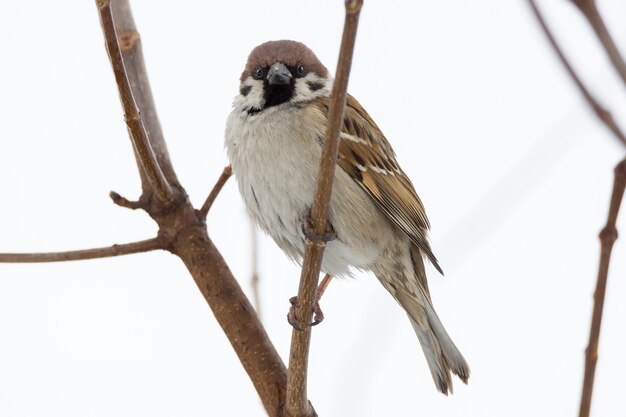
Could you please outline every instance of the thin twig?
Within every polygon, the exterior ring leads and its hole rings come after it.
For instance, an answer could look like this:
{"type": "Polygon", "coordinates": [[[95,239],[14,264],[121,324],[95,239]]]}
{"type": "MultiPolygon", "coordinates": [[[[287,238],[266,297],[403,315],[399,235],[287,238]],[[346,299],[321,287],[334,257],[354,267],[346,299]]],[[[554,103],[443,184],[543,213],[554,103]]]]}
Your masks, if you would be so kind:
{"type": "Polygon", "coordinates": [[[117,244],[107,247],[73,251],[61,252],[39,253],[0,253],[0,263],[31,263],[54,262],[85,260],[100,258],[113,257],[151,251],[165,248],[160,240],[156,238],[131,243],[117,244]]]}
{"type": "Polygon", "coordinates": [[[122,196],[118,193],[114,191],[109,192],[109,196],[116,205],[133,210],[140,209],[146,209],[146,203],[142,201],[131,201],[122,196]]]}
{"type": "Polygon", "coordinates": [[[601,245],[601,251],[596,288],[594,294],[594,305],[588,344],[585,355],[585,369],[579,413],[579,417],[589,417],[598,352],[599,339],[605,295],[611,252],[618,235],[616,227],[616,222],[626,185],[626,158],[615,167],[614,174],[615,174],[609,212],[606,225],[599,234],[601,245]]]}
{"type": "Polygon", "coordinates": [[[125,115],[125,119],[134,148],[141,162],[142,167],[151,186],[158,200],[167,205],[173,202],[175,195],[174,191],[168,182],[157,160],[149,139],[148,134],[134,98],[130,83],[124,67],[121,50],[118,40],[112,12],[110,0],[96,0],[99,12],[107,49],[112,65],[125,115]]]}
{"type": "Polygon", "coordinates": [[[608,127],[622,144],[626,147],[626,137],[614,119],[611,113],[602,106],[589,91],[583,83],[561,50],[558,44],[552,34],[534,0],[528,0],[531,7],[542,29],[566,70],[573,80],[581,92],[588,103],[602,122],[608,127]]]}
{"type": "MultiPolygon", "coordinates": [[[[346,15],[336,75],[333,87],[324,146],[322,151],[316,191],[311,211],[314,231],[320,237],[326,231],[327,216],[338,152],[340,130],[342,125],[347,93],[347,89],[360,11],[363,4],[362,0],[345,0],[346,15]]],[[[307,371],[311,329],[309,325],[313,312],[316,291],[325,244],[322,240],[313,242],[306,238],[305,250],[298,294],[298,305],[297,310],[298,326],[305,331],[293,330],[290,353],[285,414],[291,417],[298,417],[316,415],[307,398],[307,371]]]]}
{"type": "Polygon", "coordinates": [[[622,80],[626,85],[626,63],[611,36],[597,7],[595,0],[572,0],[584,15],[594,30],[597,36],[604,48],[615,69],[622,79],[622,80]]]}
{"type": "Polygon", "coordinates": [[[201,214],[206,218],[210,209],[216,198],[225,184],[232,174],[232,167],[229,165],[224,168],[224,169],[218,180],[211,191],[200,210],[201,214]]]}

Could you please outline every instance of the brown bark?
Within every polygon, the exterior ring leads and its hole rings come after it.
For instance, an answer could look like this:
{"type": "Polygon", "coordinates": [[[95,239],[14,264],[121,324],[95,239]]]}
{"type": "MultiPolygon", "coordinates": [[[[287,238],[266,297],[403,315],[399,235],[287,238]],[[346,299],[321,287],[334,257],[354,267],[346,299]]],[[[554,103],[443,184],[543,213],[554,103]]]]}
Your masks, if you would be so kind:
{"type": "MultiPolygon", "coordinates": [[[[615,177],[608,218],[606,225],[600,232],[601,252],[596,287],[594,294],[594,303],[588,345],[585,352],[585,367],[579,412],[579,417],[589,417],[590,411],[598,352],[599,339],[610,260],[613,244],[617,238],[616,221],[626,185],[626,158],[615,167],[615,177]]],[[[532,10],[549,42],[555,51],[564,67],[600,120],[614,135],[622,144],[626,145],[626,137],[614,119],[611,113],[601,105],[584,84],[565,56],[552,34],[534,0],[528,0],[532,10]]],[[[572,0],[587,18],[594,29],[616,70],[626,84],[626,66],[603,21],[597,9],[595,0],[572,0]]]]}
{"type": "MultiPolygon", "coordinates": [[[[316,191],[311,211],[314,233],[318,236],[322,236],[326,229],[328,209],[338,152],[340,131],[342,126],[350,71],[360,11],[363,4],[363,0],[345,0],[346,14],[339,58],[329,111],[328,122],[320,164],[316,191]]],[[[298,305],[296,309],[299,330],[293,329],[289,362],[289,369],[285,415],[292,417],[301,417],[317,415],[307,398],[307,378],[308,360],[311,332],[310,322],[312,317],[321,264],[326,242],[321,240],[313,241],[305,239],[305,250],[298,294],[298,305]]]]}
{"type": "Polygon", "coordinates": [[[594,294],[594,304],[591,323],[588,345],[585,352],[585,367],[579,412],[579,417],[589,417],[598,353],[599,340],[609,267],[612,249],[618,235],[616,227],[616,222],[626,185],[626,158],[616,166],[614,173],[614,182],[607,223],[600,233],[601,251],[596,288],[594,294]]]}
{"type": "MultiPolygon", "coordinates": [[[[43,262],[87,259],[135,253],[158,249],[168,250],[182,259],[229,340],[257,391],[268,414],[276,417],[286,412],[293,417],[315,414],[306,396],[306,373],[310,330],[295,334],[292,349],[292,402],[297,408],[285,407],[287,392],[287,369],[272,344],[255,311],[241,289],[221,255],[208,236],[205,219],[216,197],[231,174],[230,167],[226,167],[202,208],[198,211],[191,205],[184,189],[178,181],[169,157],[152,97],[141,50],[141,40],[134,23],[128,0],[96,0],[106,45],[118,88],[128,130],[142,181],[142,195],[137,201],[131,201],[114,192],[110,194],[114,203],[126,208],[145,210],[159,226],[158,237],[144,241],[102,248],[68,252],[33,254],[0,254],[0,262],[43,262]]],[[[346,22],[329,116],[329,126],[321,162],[321,172],[312,211],[315,233],[322,234],[325,229],[328,205],[337,157],[338,139],[345,105],[347,84],[362,0],[347,0],[346,5],[346,22]]],[[[310,319],[324,243],[307,241],[307,251],[303,268],[306,283],[300,291],[304,319],[310,319]]]]}
{"type": "Polygon", "coordinates": [[[221,175],[215,185],[213,189],[205,201],[200,211],[203,216],[206,217],[219,193],[232,174],[232,169],[230,165],[227,165],[224,169],[221,175]]]}
{"type": "Polygon", "coordinates": [[[94,259],[99,258],[112,257],[138,253],[150,251],[159,249],[163,249],[163,243],[156,238],[146,240],[137,242],[122,244],[117,244],[107,247],[82,250],[62,252],[38,253],[0,253],[0,263],[27,263],[58,262],[94,259]]]}
{"type": "Polygon", "coordinates": [[[609,32],[603,19],[597,7],[596,0],[572,0],[577,7],[579,8],[590,24],[595,32],[604,49],[621,79],[626,85],[626,64],[618,48],[609,32]]]}
{"type": "MultiPolygon", "coordinates": [[[[142,50],[141,37],[136,27],[130,7],[129,0],[114,0],[112,11],[115,28],[120,45],[122,59],[124,63],[125,74],[128,79],[137,106],[142,116],[152,149],[163,173],[171,186],[178,186],[179,183],[170,160],[165,140],[162,131],[146,70],[142,50]]],[[[142,188],[147,196],[153,191],[145,187],[148,183],[141,165],[138,160],[139,172],[142,178],[142,188]]]]}
{"type": "Polygon", "coordinates": [[[133,103],[139,117],[130,117],[135,122],[129,125],[131,140],[135,143],[147,140],[147,151],[141,151],[141,143],[135,146],[139,167],[147,174],[142,177],[143,194],[139,202],[131,203],[119,196],[117,202],[126,201],[125,206],[144,209],[159,225],[159,237],[167,249],[182,259],[224,331],[255,387],[268,414],[273,416],[277,415],[284,402],[287,378],[285,366],[268,337],[254,310],[217,249],[208,236],[204,220],[208,206],[202,212],[192,207],[183,188],[178,182],[167,151],[156,113],[140,47],[140,38],[133,21],[127,0],[97,0],[103,26],[104,34],[114,70],[123,68],[122,74],[116,73],[116,78],[125,112],[133,112],[133,103]],[[115,44],[120,45],[120,53],[115,52],[115,44]]]}

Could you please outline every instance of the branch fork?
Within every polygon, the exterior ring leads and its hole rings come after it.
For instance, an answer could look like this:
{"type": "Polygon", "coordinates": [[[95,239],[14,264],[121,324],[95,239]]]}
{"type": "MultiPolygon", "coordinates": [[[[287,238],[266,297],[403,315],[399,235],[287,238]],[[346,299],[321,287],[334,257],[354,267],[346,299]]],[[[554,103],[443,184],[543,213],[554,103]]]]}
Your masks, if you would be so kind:
{"type": "MultiPolygon", "coordinates": [[[[0,262],[40,262],[74,260],[134,253],[157,249],[169,250],[183,261],[209,305],[256,389],[268,415],[277,416],[285,400],[287,370],[250,303],[207,233],[204,217],[191,205],[183,187],[178,182],[169,157],[156,112],[141,52],[141,40],[134,23],[128,0],[96,0],[106,45],[122,104],[142,183],[142,197],[137,201],[131,201],[114,192],[110,194],[114,203],[127,208],[144,210],[157,222],[159,229],[157,237],[144,241],[90,250],[47,254],[0,254],[0,262]]],[[[211,196],[214,201],[219,189],[211,196]]],[[[210,205],[203,210],[208,213],[210,205]]]]}
{"type": "MultiPolygon", "coordinates": [[[[144,210],[157,222],[159,229],[157,237],[137,242],[79,251],[32,254],[0,254],[0,262],[50,262],[97,258],[143,252],[160,249],[172,252],[184,262],[209,305],[256,389],[268,414],[272,416],[300,417],[316,415],[306,393],[306,379],[310,333],[310,326],[303,332],[293,331],[289,373],[271,342],[256,313],[207,233],[205,219],[216,197],[233,172],[227,166],[200,210],[195,210],[177,179],[169,157],[156,112],[141,53],[141,39],[133,20],[128,0],[96,0],[106,46],[118,89],[142,184],[142,195],[138,201],[131,201],[115,192],[110,193],[111,200],[121,207],[144,210]]],[[[321,160],[317,191],[312,207],[313,230],[316,236],[324,236],[332,183],[336,164],[339,136],[346,98],[346,91],[362,0],[346,0],[346,17],[337,72],[329,114],[329,124],[321,160]]],[[[311,318],[325,241],[307,239],[299,296],[299,320],[303,323],[311,318]]]]}

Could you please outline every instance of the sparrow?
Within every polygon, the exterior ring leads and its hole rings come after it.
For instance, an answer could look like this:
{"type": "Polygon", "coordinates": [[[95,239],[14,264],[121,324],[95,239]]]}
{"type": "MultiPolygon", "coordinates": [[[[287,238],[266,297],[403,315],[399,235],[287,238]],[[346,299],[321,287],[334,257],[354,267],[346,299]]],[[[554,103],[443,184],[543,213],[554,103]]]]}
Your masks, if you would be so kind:
{"type": "MultiPolygon", "coordinates": [[[[436,386],[444,394],[452,393],[452,373],[467,383],[470,373],[468,364],[446,331],[433,307],[426,276],[424,258],[428,259],[438,271],[442,271],[428,241],[429,224],[424,207],[411,182],[399,165],[393,149],[375,122],[354,97],[348,94],[340,139],[339,151],[328,215],[328,219],[336,238],[328,242],[322,261],[322,272],[334,277],[350,276],[353,270],[371,271],[407,314],[420,343],[436,386]]],[[[333,77],[312,51],[302,43],[290,40],[264,42],[252,50],[240,78],[239,93],[234,99],[225,130],[225,147],[245,205],[258,226],[272,238],[288,257],[297,262],[303,259],[305,233],[302,227],[313,199],[327,124],[333,77]]]]}

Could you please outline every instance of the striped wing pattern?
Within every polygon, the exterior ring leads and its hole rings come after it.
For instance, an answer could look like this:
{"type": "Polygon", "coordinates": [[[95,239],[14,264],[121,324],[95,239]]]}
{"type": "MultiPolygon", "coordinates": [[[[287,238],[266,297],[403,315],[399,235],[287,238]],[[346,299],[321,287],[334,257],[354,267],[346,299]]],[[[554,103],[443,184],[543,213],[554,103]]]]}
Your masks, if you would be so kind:
{"type": "MultiPolygon", "coordinates": [[[[356,181],[395,225],[400,228],[429,259],[438,271],[443,274],[436,258],[431,250],[427,235],[430,225],[423,206],[411,182],[399,166],[392,148],[376,124],[353,96],[348,95],[346,106],[339,150],[338,165],[356,181]]],[[[317,102],[324,114],[328,114],[329,97],[322,97],[317,102]]]]}

